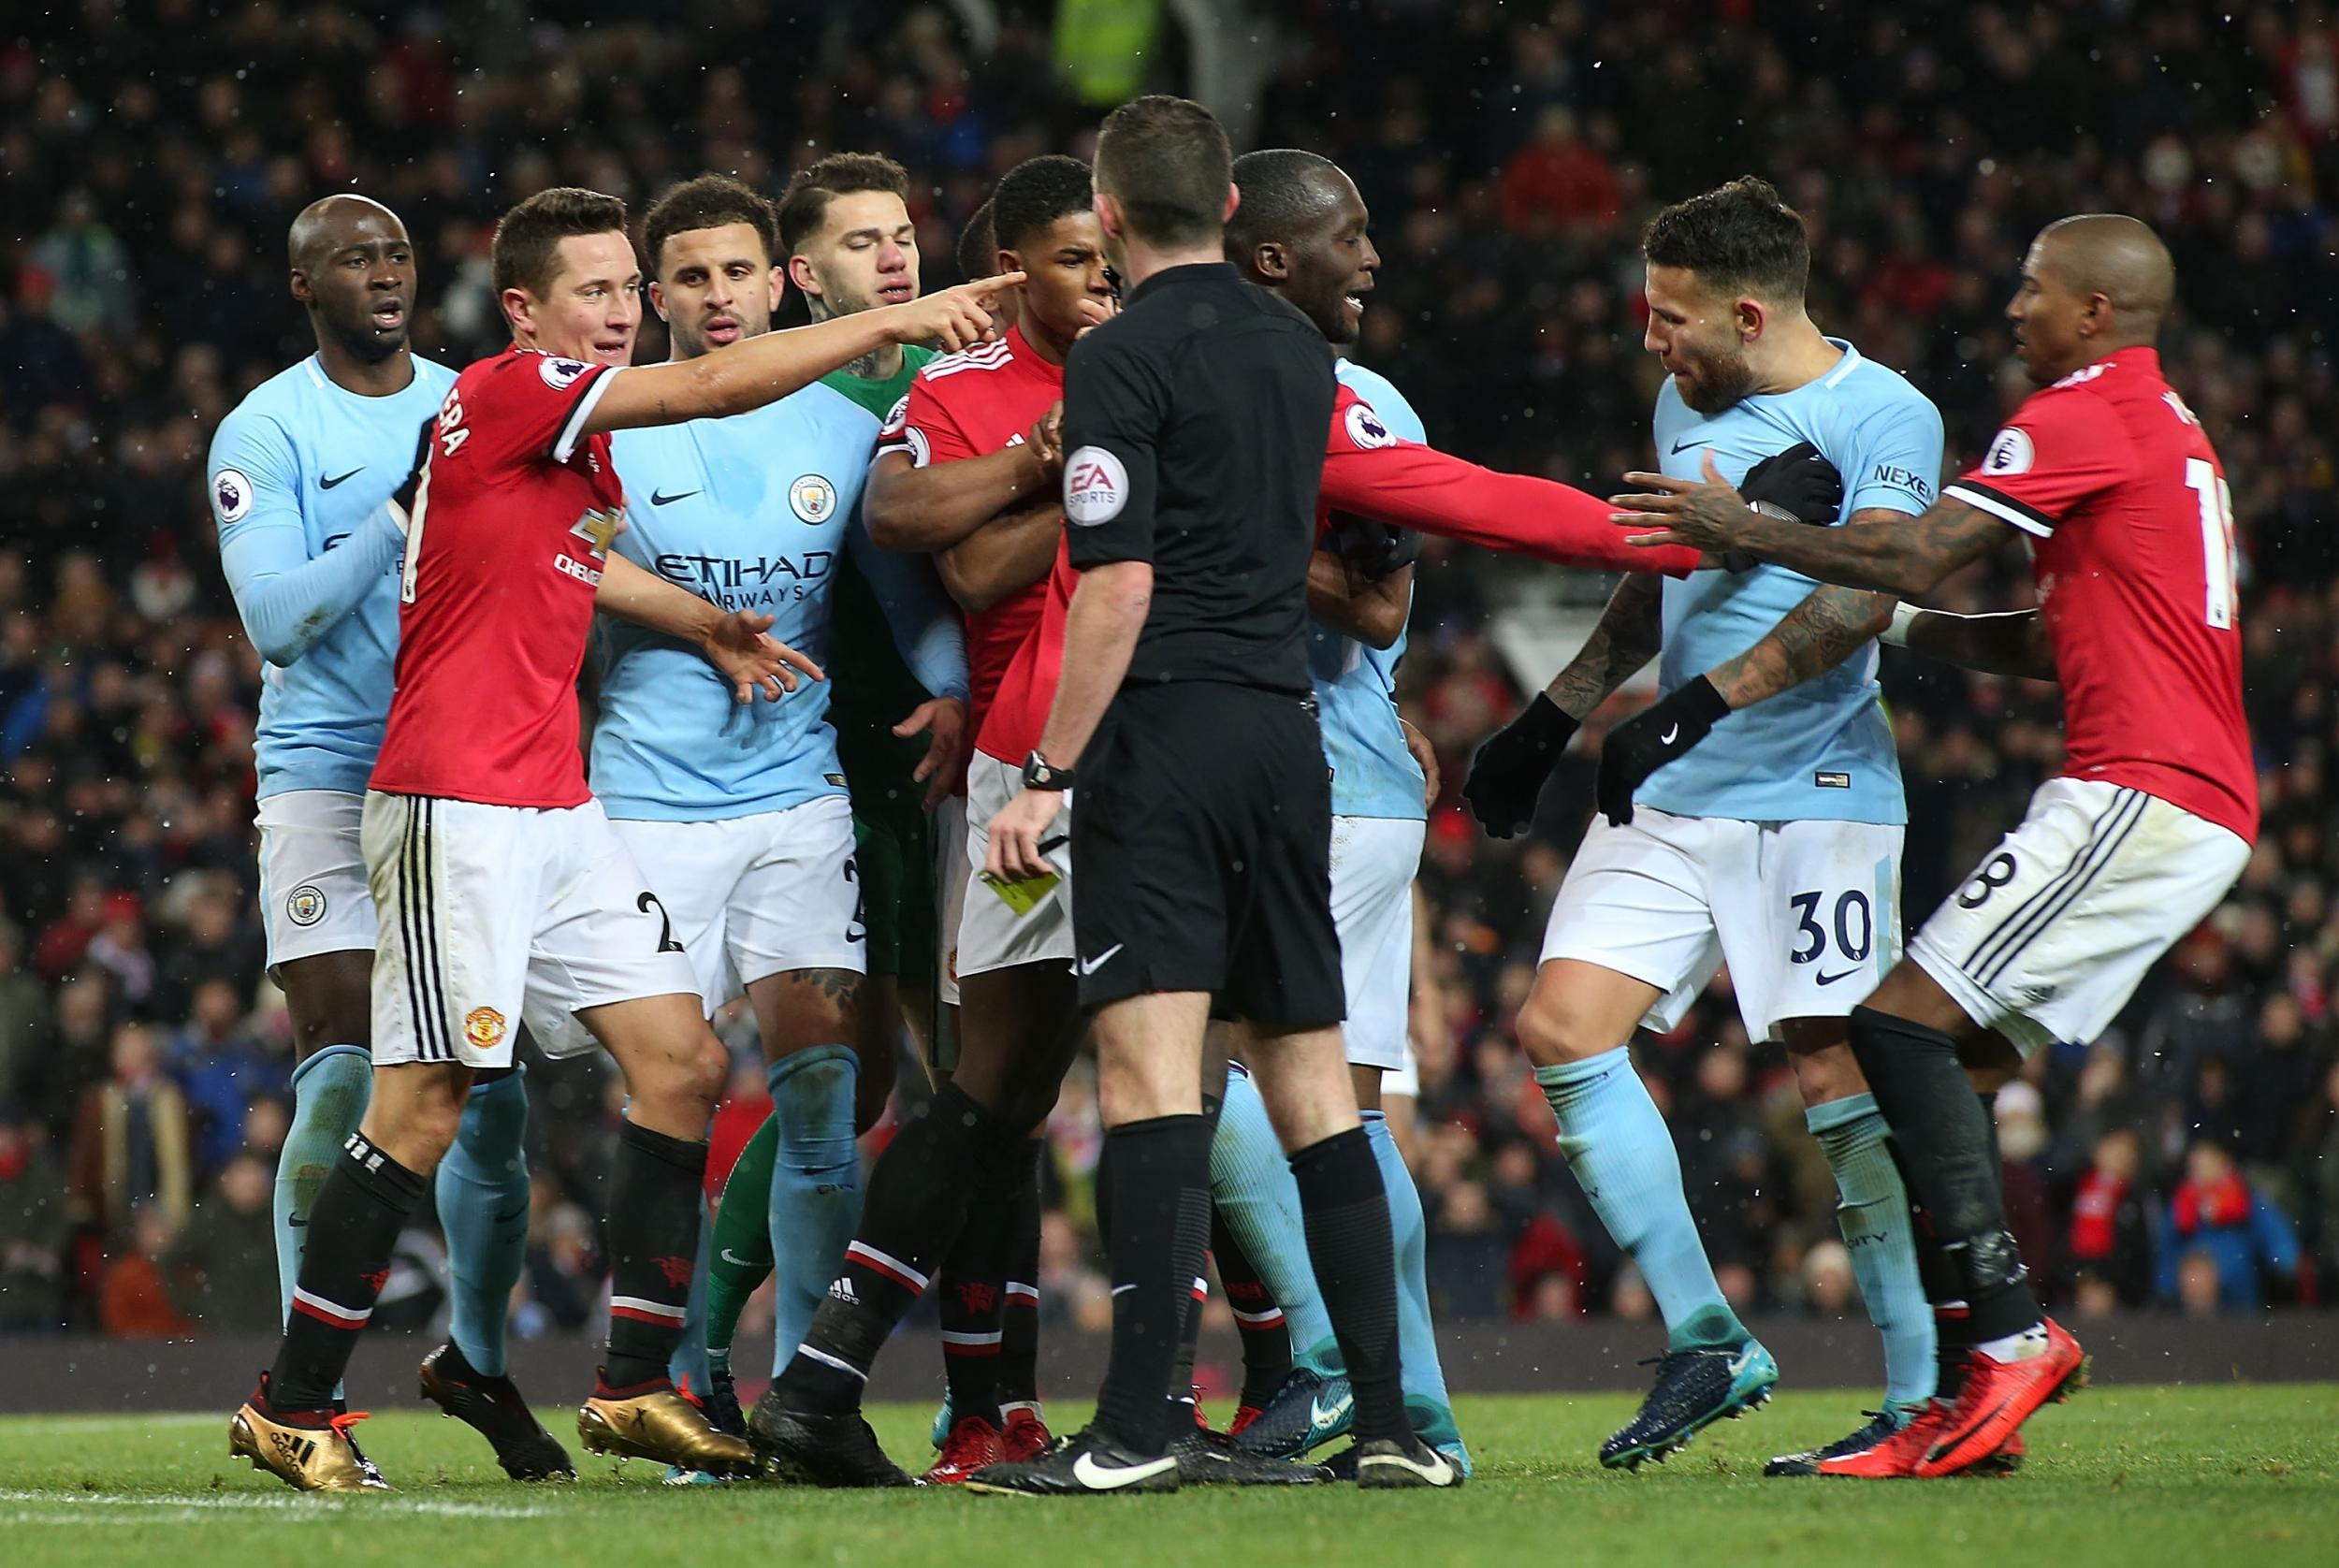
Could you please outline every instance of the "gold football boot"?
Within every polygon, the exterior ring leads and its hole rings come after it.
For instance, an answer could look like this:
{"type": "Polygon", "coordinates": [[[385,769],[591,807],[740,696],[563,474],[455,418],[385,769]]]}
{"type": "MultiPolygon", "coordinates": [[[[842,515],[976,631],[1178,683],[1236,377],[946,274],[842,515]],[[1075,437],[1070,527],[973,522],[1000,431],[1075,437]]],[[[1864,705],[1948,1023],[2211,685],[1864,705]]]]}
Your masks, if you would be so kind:
{"type": "Polygon", "coordinates": [[[367,1416],[361,1412],[331,1416],[323,1427],[289,1423],[277,1417],[266,1402],[264,1378],[262,1389],[238,1410],[230,1423],[230,1455],[249,1458],[254,1469],[271,1473],[298,1490],[324,1492],[387,1491],[393,1489],[359,1455],[347,1429],[367,1416]]]}
{"type": "Polygon", "coordinates": [[[748,1442],[713,1428],[694,1400],[668,1387],[623,1399],[596,1396],[586,1401],[578,1411],[577,1430],[587,1451],[621,1458],[640,1458],[717,1476],[750,1476],[762,1468],[748,1442]]]}

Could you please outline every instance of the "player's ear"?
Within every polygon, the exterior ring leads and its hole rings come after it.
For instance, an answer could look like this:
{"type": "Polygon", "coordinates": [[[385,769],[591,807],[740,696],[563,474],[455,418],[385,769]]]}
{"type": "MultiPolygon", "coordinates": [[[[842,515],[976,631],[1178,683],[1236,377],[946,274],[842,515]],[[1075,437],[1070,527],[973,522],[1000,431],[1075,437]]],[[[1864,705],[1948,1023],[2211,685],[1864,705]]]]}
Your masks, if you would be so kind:
{"type": "Polygon", "coordinates": [[[768,269],[768,294],[767,310],[776,316],[783,300],[786,277],[785,269],[777,263],[768,269]]]}
{"type": "Polygon", "coordinates": [[[670,320],[661,283],[656,280],[652,280],[647,285],[646,291],[651,306],[661,322],[670,320]]]}
{"type": "Polygon", "coordinates": [[[1231,182],[1228,186],[1222,215],[1222,225],[1232,218],[1240,204],[1240,191],[1238,186],[1231,182]]]}
{"type": "Polygon", "coordinates": [[[818,283],[817,276],[807,257],[798,254],[788,257],[786,265],[787,277],[808,299],[818,298],[822,292],[818,283]]]}
{"type": "Polygon", "coordinates": [[[1093,204],[1102,232],[1108,239],[1116,240],[1121,238],[1123,230],[1121,211],[1117,199],[1099,188],[1094,192],[1093,204]]]}
{"type": "Polygon", "coordinates": [[[500,300],[507,321],[515,330],[533,331],[533,298],[525,288],[515,286],[502,290],[500,300]]]}
{"type": "Polygon", "coordinates": [[[1275,280],[1286,280],[1291,274],[1290,258],[1285,247],[1280,242],[1265,241],[1257,246],[1250,260],[1253,268],[1260,277],[1275,280]]]}
{"type": "Polygon", "coordinates": [[[313,289],[306,273],[296,268],[289,273],[289,286],[292,297],[298,301],[305,305],[312,303],[314,298],[313,289]]]}
{"type": "Polygon", "coordinates": [[[1759,339],[1766,324],[1767,311],[1759,299],[1743,296],[1736,303],[1734,309],[1737,332],[1742,341],[1750,343],[1759,339]]]}

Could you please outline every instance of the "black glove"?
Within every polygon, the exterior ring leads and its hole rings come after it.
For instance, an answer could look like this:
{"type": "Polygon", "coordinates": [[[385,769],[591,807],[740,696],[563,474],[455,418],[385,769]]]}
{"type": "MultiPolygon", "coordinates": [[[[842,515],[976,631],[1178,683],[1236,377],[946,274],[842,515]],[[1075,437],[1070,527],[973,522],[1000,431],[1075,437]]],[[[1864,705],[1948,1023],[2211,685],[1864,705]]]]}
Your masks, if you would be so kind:
{"type": "Polygon", "coordinates": [[[1652,773],[1688,752],[1731,710],[1708,679],[1700,675],[1646,710],[1610,730],[1600,759],[1596,788],[1596,805],[1613,827],[1625,825],[1633,820],[1634,791],[1652,773]]]}
{"type": "Polygon", "coordinates": [[[1492,836],[1506,839],[1524,830],[1532,820],[1540,792],[1579,723],[1539,692],[1516,719],[1484,742],[1475,757],[1461,792],[1480,825],[1492,836]]]}
{"type": "Polygon", "coordinates": [[[1333,530],[1341,557],[1367,579],[1377,581],[1416,562],[1421,553],[1421,536],[1416,532],[1346,514],[1334,516],[1333,530]]]}
{"type": "Polygon", "coordinates": [[[1776,515],[1823,527],[1835,522],[1845,494],[1840,473],[1806,441],[1765,458],[1751,467],[1736,487],[1749,505],[1757,506],[1776,515]]]}

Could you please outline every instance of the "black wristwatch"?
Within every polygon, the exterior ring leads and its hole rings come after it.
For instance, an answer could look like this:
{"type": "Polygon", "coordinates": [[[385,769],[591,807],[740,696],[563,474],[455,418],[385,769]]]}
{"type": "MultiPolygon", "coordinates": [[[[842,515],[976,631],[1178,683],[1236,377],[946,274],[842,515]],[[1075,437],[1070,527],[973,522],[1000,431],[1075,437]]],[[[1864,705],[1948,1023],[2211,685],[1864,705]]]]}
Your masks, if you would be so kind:
{"type": "Polygon", "coordinates": [[[1040,751],[1036,748],[1028,753],[1024,764],[1022,777],[1024,788],[1031,790],[1064,791],[1071,789],[1074,783],[1073,769],[1055,767],[1049,763],[1040,751]]]}

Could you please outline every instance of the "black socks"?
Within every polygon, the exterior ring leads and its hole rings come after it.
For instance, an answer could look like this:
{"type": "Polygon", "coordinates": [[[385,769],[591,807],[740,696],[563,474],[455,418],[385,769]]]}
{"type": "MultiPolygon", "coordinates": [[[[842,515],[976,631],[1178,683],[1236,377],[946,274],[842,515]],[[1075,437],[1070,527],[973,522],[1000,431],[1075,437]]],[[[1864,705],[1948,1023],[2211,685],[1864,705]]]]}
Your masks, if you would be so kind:
{"type": "Polygon", "coordinates": [[[609,1334],[602,1390],[604,1395],[664,1382],[684,1325],[698,1241],[700,1204],[708,1154],[706,1142],[679,1140],[644,1127],[630,1120],[623,1121],[611,1166],[606,1231],[612,1265],[609,1334]]]}
{"type": "Polygon", "coordinates": [[[279,1410],[314,1410],[327,1408],[385,1279],[397,1236],[426,1193],[426,1181],[373,1146],[361,1133],[351,1134],[314,1201],[283,1339],[269,1379],[269,1404],[279,1410]]]}

